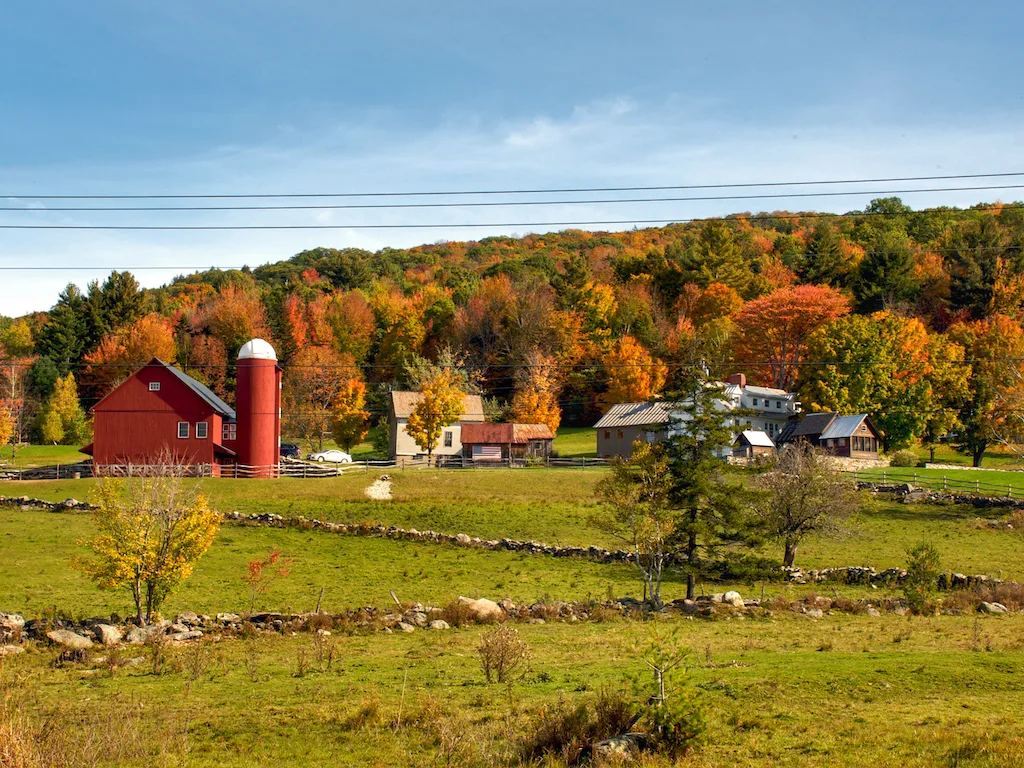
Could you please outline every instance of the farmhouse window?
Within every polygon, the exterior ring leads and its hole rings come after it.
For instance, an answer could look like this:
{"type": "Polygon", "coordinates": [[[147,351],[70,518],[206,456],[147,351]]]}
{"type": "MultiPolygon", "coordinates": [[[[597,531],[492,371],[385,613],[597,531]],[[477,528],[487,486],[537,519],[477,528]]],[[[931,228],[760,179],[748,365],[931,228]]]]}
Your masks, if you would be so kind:
{"type": "Polygon", "coordinates": [[[160,391],[161,387],[160,382],[149,382],[148,387],[149,391],[160,391]]]}
{"type": "Polygon", "coordinates": [[[611,434],[610,430],[605,430],[604,433],[604,439],[606,440],[611,439],[611,434]]]}
{"type": "Polygon", "coordinates": [[[178,422],[177,426],[177,430],[178,438],[183,439],[189,438],[190,432],[190,426],[188,422],[178,422]]]}
{"type": "Polygon", "coordinates": [[[453,443],[453,434],[450,430],[444,432],[444,447],[452,447],[453,443]]]}
{"type": "Polygon", "coordinates": [[[237,439],[237,423],[226,423],[222,425],[222,441],[233,441],[237,439]]]}
{"type": "Polygon", "coordinates": [[[782,405],[782,401],[776,401],[776,407],[777,409],[781,409],[782,405]]]}
{"type": "Polygon", "coordinates": [[[622,439],[624,436],[624,434],[622,430],[618,430],[617,433],[617,437],[618,439],[622,439]]]}
{"type": "Polygon", "coordinates": [[[645,436],[646,442],[651,443],[656,443],[656,433],[652,431],[646,431],[645,436]]]}
{"type": "Polygon", "coordinates": [[[758,406],[758,398],[753,398],[752,403],[752,404],[754,407],[758,406]]]}
{"type": "Polygon", "coordinates": [[[196,425],[196,438],[201,439],[206,439],[208,436],[208,424],[205,422],[198,422],[196,425]]]}

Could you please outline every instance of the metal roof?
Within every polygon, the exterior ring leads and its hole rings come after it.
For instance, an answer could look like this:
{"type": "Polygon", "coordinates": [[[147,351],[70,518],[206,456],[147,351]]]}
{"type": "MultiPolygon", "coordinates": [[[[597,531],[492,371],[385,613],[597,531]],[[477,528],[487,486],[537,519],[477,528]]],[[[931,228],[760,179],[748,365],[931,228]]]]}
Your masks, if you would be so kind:
{"type": "Polygon", "coordinates": [[[765,432],[758,430],[745,430],[740,433],[740,437],[746,440],[749,445],[753,446],[774,448],[775,446],[770,437],[765,432]]]}
{"type": "Polygon", "coordinates": [[[857,415],[841,416],[836,418],[831,422],[826,430],[821,433],[820,439],[828,439],[845,438],[853,436],[867,417],[867,414],[855,414],[857,415]]]}
{"type": "MultiPolygon", "coordinates": [[[[421,392],[407,391],[391,391],[391,397],[392,405],[396,418],[408,418],[422,397],[421,392]]],[[[464,412],[458,421],[462,422],[481,422],[485,421],[482,399],[479,395],[466,395],[463,400],[464,412]]]]}
{"type": "Polygon", "coordinates": [[[630,426],[648,426],[668,424],[670,422],[672,409],[677,407],[676,404],[662,401],[650,402],[621,403],[612,406],[595,425],[596,429],[609,428],[616,428],[630,426]]]}
{"type": "Polygon", "coordinates": [[[742,388],[743,393],[749,395],[755,395],[768,396],[783,399],[793,399],[796,393],[786,392],[785,390],[765,387],[748,385],[742,388]]]}
{"type": "Polygon", "coordinates": [[[236,420],[236,412],[218,396],[205,385],[178,369],[154,357],[154,361],[162,365],[173,374],[184,384],[201,398],[217,412],[230,420],[236,420]]]}
{"type": "Polygon", "coordinates": [[[554,435],[546,424],[484,423],[462,424],[461,439],[462,444],[524,444],[532,440],[553,439],[554,435]]]}
{"type": "Polygon", "coordinates": [[[836,412],[810,413],[799,421],[788,423],[778,437],[777,443],[787,442],[798,437],[812,437],[820,435],[838,415],[836,412]]]}

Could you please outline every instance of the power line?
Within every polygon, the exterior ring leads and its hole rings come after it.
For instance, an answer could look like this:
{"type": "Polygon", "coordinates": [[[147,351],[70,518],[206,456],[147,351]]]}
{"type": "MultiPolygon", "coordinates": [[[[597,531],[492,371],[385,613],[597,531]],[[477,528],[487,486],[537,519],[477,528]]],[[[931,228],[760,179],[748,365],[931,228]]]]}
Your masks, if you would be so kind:
{"type": "Polygon", "coordinates": [[[801,186],[948,180],[982,178],[1003,178],[1024,176],[1024,172],[989,173],[877,178],[855,179],[833,179],[810,181],[787,181],[677,185],[646,185],[615,187],[509,189],[499,190],[478,190],[386,192],[296,193],[218,194],[168,194],[100,195],[95,194],[69,195],[7,194],[0,197],[23,199],[48,200],[108,199],[113,200],[154,199],[248,199],[307,198],[397,197],[513,195],[522,194],[554,194],[712,189],[801,186]]]}
{"type": "Polygon", "coordinates": [[[273,205],[218,206],[67,206],[42,208],[18,207],[0,207],[0,211],[37,213],[60,212],[176,212],[258,211],[293,210],[416,209],[585,205],[596,205],[741,200],[809,198],[873,195],[885,196],[943,192],[1007,190],[1024,188],[1022,184],[961,187],[937,187],[913,189],[778,193],[673,197],[654,197],[588,200],[556,200],[494,201],[365,204],[273,205]]]}
{"type": "MultiPolygon", "coordinates": [[[[600,226],[615,225],[667,225],[696,223],[716,220],[727,222],[739,220],[750,221],[857,216],[885,216],[908,215],[903,213],[882,211],[867,212],[852,212],[845,214],[810,212],[797,214],[781,213],[762,213],[755,215],[732,215],[728,217],[711,217],[680,219],[672,218],[534,222],[447,223],[437,224],[304,224],[282,225],[58,225],[42,224],[22,225],[0,224],[1,230],[105,230],[134,231],[211,231],[272,230],[355,230],[412,229],[523,228],[600,226]]],[[[977,207],[968,209],[951,209],[952,212],[964,213],[980,211],[1024,210],[1024,203],[977,207]]]]}

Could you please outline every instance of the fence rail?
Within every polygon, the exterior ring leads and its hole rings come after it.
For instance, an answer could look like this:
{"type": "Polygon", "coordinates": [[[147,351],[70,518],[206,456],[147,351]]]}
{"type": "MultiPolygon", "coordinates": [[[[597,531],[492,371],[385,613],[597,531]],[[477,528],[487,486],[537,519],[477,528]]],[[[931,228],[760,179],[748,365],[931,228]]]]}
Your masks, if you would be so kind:
{"type": "MultiPolygon", "coordinates": [[[[271,465],[247,465],[235,464],[215,466],[207,464],[192,465],[187,468],[187,475],[196,477],[255,478],[290,477],[309,478],[335,477],[359,472],[366,473],[376,470],[410,471],[428,469],[458,470],[531,469],[591,469],[609,466],[609,460],[594,458],[549,458],[539,460],[515,458],[496,461],[475,461],[471,458],[442,456],[429,462],[424,458],[400,458],[393,460],[369,460],[341,463],[317,462],[290,460],[271,465]]],[[[0,469],[0,480],[58,480],[160,473],[159,469],[149,465],[95,465],[91,461],[76,464],[60,465],[22,469],[0,469]]]]}
{"type": "Polygon", "coordinates": [[[1012,483],[997,483],[953,477],[919,473],[910,469],[903,470],[881,469],[879,470],[862,470],[845,472],[856,482],[868,482],[886,484],[905,484],[937,491],[956,491],[981,495],[1013,497],[1015,492],[1018,498],[1024,497],[1024,487],[1015,488],[1012,483]]]}

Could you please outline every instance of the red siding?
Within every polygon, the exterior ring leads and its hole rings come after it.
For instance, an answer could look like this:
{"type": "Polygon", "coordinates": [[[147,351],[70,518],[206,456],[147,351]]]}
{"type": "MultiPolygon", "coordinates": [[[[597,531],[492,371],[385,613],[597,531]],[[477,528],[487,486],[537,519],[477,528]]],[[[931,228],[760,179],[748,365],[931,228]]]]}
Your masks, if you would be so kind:
{"type": "Polygon", "coordinates": [[[248,358],[237,361],[236,410],[238,423],[237,442],[232,447],[238,454],[238,464],[267,469],[252,476],[272,476],[271,467],[276,467],[279,457],[281,372],[275,360],[248,358]]]}
{"type": "Polygon", "coordinates": [[[162,365],[147,365],[112,392],[93,408],[95,418],[93,458],[97,464],[149,463],[165,450],[169,450],[176,459],[191,464],[214,464],[213,442],[220,439],[221,417],[201,398],[162,365]],[[177,422],[189,422],[189,438],[177,438],[177,422]],[[199,421],[209,424],[207,438],[196,438],[196,425],[199,421]],[[149,391],[149,382],[160,382],[160,392],[149,391]]]}

